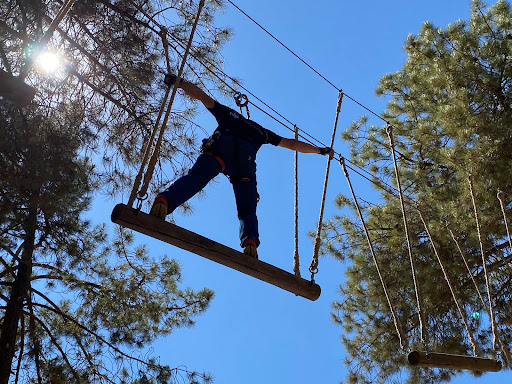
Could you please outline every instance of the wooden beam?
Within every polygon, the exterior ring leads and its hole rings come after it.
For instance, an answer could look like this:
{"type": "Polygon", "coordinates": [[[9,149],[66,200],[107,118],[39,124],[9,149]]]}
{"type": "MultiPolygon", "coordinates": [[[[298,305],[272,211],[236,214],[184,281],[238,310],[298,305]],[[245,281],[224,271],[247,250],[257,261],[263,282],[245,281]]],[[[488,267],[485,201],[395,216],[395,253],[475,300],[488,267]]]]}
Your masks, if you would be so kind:
{"type": "Polygon", "coordinates": [[[482,372],[486,371],[499,372],[502,367],[501,362],[493,359],[467,356],[438,353],[431,352],[427,353],[422,351],[411,351],[408,356],[408,360],[411,365],[429,368],[438,368],[464,370],[478,371],[482,372]]]}
{"type": "Polygon", "coordinates": [[[19,107],[24,107],[28,105],[32,100],[36,92],[34,88],[24,83],[23,81],[0,69],[0,96],[9,100],[19,107]]]}
{"type": "Polygon", "coordinates": [[[111,218],[113,222],[120,225],[173,245],[206,258],[283,289],[313,301],[319,298],[321,291],[320,286],[274,266],[192,232],[158,218],[122,204],[118,204],[113,210],[111,218]]]}

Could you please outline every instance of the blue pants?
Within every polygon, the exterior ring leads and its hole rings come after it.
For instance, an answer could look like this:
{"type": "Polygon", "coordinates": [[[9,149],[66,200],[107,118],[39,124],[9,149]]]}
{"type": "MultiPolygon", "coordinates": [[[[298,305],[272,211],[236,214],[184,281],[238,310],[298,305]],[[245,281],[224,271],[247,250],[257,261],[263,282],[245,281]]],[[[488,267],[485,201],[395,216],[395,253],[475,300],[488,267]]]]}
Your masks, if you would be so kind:
{"type": "Polygon", "coordinates": [[[237,211],[240,224],[239,237],[240,235],[241,247],[247,239],[253,239],[259,244],[258,223],[256,213],[256,209],[259,196],[257,192],[255,169],[255,150],[249,146],[245,147],[248,143],[240,139],[235,139],[231,136],[223,137],[215,154],[221,157],[225,164],[225,169],[223,170],[220,162],[213,156],[209,154],[201,154],[187,175],[183,176],[170,185],[167,190],[159,194],[167,198],[169,214],[200,191],[215,177],[222,172],[231,180],[236,201],[237,211]],[[240,177],[244,175],[247,179],[240,177]],[[243,142],[241,146],[239,141],[243,142]]]}

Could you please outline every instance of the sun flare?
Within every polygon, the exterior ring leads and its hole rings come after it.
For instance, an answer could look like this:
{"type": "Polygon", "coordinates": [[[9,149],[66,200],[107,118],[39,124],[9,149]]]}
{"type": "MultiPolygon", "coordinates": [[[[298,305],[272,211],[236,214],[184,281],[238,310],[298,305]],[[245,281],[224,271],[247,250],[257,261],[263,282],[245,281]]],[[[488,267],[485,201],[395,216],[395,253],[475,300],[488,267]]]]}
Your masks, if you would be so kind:
{"type": "Polygon", "coordinates": [[[41,72],[47,74],[52,74],[58,71],[62,66],[63,61],[61,57],[55,52],[46,51],[39,54],[36,59],[35,64],[36,68],[41,72]]]}

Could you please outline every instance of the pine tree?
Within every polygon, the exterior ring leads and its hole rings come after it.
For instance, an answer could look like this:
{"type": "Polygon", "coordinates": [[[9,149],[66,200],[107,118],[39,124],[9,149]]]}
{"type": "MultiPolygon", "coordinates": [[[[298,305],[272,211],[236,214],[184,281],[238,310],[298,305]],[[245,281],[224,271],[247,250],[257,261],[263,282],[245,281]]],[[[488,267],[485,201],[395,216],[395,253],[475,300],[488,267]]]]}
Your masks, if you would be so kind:
{"type": "MultiPolygon", "coordinates": [[[[63,1],[5,1],[0,6],[0,61],[4,71],[37,89],[37,94],[28,108],[18,108],[7,99],[0,100],[0,301],[0,382],[71,383],[107,382],[134,383],[170,383],[186,378],[189,382],[209,381],[209,376],[170,367],[167,362],[145,356],[144,347],[178,327],[194,325],[194,316],[206,310],[214,293],[210,289],[195,290],[179,288],[181,273],[179,265],[165,256],[150,256],[145,246],[134,246],[133,234],[119,228],[114,236],[109,236],[106,225],[95,226],[83,217],[95,195],[125,193],[141,160],[141,149],[152,128],[164,90],[161,76],[168,69],[162,45],[162,35],[169,37],[169,68],[176,68],[197,9],[197,3],[172,1],[77,1],[45,46],[39,43],[63,1]],[[34,58],[47,48],[65,53],[66,67],[57,75],[49,76],[37,70],[34,58]]],[[[205,6],[187,75],[207,79],[212,76],[208,68],[219,63],[218,49],[229,36],[229,31],[213,27],[213,14],[220,4],[212,0],[205,6]]],[[[178,176],[192,154],[195,146],[194,127],[187,119],[194,111],[188,108],[170,122],[162,149],[165,160],[159,165],[173,168],[178,176]]],[[[161,177],[152,185],[169,182],[161,177]]]]}
{"type": "MultiPolygon", "coordinates": [[[[421,341],[416,299],[387,125],[371,125],[366,116],[355,122],[344,132],[343,138],[352,146],[352,161],[372,172],[380,197],[378,202],[359,201],[382,274],[409,348],[473,356],[473,348],[442,272],[428,235],[428,230],[449,277],[481,356],[496,357],[494,339],[489,319],[461,255],[460,248],[488,305],[481,248],[485,256],[497,329],[505,351],[510,352],[512,309],[512,249],[505,222],[511,220],[512,183],[510,177],[512,158],[511,124],[512,120],[512,11],[508,2],[501,0],[489,8],[479,1],[474,1],[470,21],[459,20],[443,29],[426,22],[418,34],[409,36],[405,44],[407,58],[401,70],[384,76],[376,92],[391,99],[383,116],[391,125],[403,193],[425,324],[425,332],[421,341]],[[482,241],[478,235],[473,199],[476,204],[482,241]],[[391,191],[383,182],[395,186],[391,191]],[[421,219],[420,211],[425,219],[426,228],[421,219]],[[503,201],[503,212],[497,193],[503,201]]],[[[333,317],[344,328],[343,343],[348,351],[347,364],[350,368],[349,383],[398,382],[405,379],[410,383],[449,381],[458,372],[443,370],[425,370],[408,367],[405,353],[400,353],[400,342],[358,215],[347,214],[336,217],[328,223],[324,241],[325,251],[352,263],[347,269],[347,282],[340,289],[342,299],[335,303],[333,317]],[[401,373],[406,368],[408,375],[401,373]]],[[[338,208],[352,207],[352,197],[340,195],[337,199],[338,208]]]]}

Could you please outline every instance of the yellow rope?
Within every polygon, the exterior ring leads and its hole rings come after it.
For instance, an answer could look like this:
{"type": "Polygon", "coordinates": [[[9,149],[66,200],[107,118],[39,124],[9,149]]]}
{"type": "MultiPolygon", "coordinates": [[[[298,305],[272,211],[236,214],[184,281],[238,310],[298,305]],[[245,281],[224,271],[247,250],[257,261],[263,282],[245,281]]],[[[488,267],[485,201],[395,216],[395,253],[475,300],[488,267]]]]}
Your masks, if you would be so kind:
{"type": "MultiPolygon", "coordinates": [[[[298,151],[295,151],[294,157],[295,159],[294,173],[295,175],[295,202],[294,206],[295,220],[294,219],[295,225],[295,236],[294,241],[295,239],[294,261],[293,268],[295,275],[300,277],[300,270],[299,247],[299,235],[298,231],[299,221],[299,214],[298,187],[299,189],[298,180],[298,151]]],[[[295,133],[295,140],[298,140],[298,127],[294,125],[295,133]]]]}
{"type": "Polygon", "coordinates": [[[340,157],[340,163],[342,167],[350,189],[353,199],[356,208],[365,233],[368,244],[373,260],[375,266],[389,307],[392,315],[395,328],[399,339],[400,347],[404,350],[408,348],[408,342],[407,338],[403,334],[402,328],[388,292],[388,290],[381,272],[380,266],[378,261],[376,255],[366,224],[355,194],[345,163],[345,159],[342,157],[340,157]]]}
{"type": "Polygon", "coordinates": [[[387,132],[390,144],[391,152],[393,160],[396,179],[399,192],[400,201],[405,231],[412,274],[416,298],[418,313],[420,332],[421,339],[426,348],[428,341],[429,338],[427,330],[425,326],[425,322],[422,307],[422,301],[420,289],[418,284],[416,271],[408,227],[408,223],[400,178],[396,157],[394,141],[393,137],[392,126],[388,124],[387,128],[387,132]]]}
{"type": "MultiPolygon", "coordinates": [[[[327,187],[329,175],[331,158],[329,153],[327,163],[324,181],[323,192],[321,202],[320,212],[316,235],[314,245],[314,252],[312,261],[309,270],[312,275],[312,281],[314,276],[314,275],[318,270],[318,262],[320,243],[320,237],[322,228],[323,216],[325,204],[327,187]]],[[[330,146],[331,150],[333,148],[340,111],[344,93],[340,90],[339,92],[336,110],[336,114],[330,146]]]]}
{"type": "MultiPolygon", "coordinates": [[[[165,115],[164,120],[161,126],[157,140],[145,174],[142,186],[137,197],[142,198],[146,195],[158,158],[163,137],[167,124],[178,87],[178,84],[182,76],[189,52],[192,45],[193,39],[205,0],[201,0],[199,4],[197,13],[190,35],[187,47],[183,56],[179,70],[177,74],[177,80],[173,86],[169,102],[165,115]]],[[[129,201],[129,205],[133,204],[133,201],[129,201]]],[[[152,144],[148,142],[148,148],[152,144]]],[[[153,134],[151,138],[155,138],[153,134]]]]}
{"type": "Polygon", "coordinates": [[[471,175],[469,175],[468,180],[472,201],[473,205],[477,230],[481,252],[482,261],[484,273],[489,304],[489,311],[492,330],[493,336],[493,348],[496,352],[497,331],[495,318],[494,313],[491,293],[489,276],[488,275],[486,259],[483,243],[478,212],[472,179],[471,175]]]}

